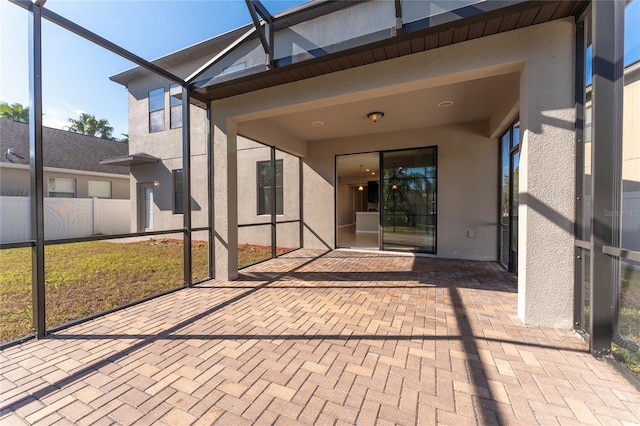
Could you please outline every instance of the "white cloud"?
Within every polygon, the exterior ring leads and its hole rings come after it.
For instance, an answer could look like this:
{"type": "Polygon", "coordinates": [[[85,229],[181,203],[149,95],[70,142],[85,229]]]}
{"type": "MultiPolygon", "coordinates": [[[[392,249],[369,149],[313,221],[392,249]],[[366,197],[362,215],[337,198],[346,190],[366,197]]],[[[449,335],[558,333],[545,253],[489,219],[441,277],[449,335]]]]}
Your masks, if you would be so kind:
{"type": "Polygon", "coordinates": [[[57,110],[49,109],[44,112],[43,117],[43,126],[59,129],[65,129],[69,124],[68,119],[66,114],[62,116],[57,110]]]}

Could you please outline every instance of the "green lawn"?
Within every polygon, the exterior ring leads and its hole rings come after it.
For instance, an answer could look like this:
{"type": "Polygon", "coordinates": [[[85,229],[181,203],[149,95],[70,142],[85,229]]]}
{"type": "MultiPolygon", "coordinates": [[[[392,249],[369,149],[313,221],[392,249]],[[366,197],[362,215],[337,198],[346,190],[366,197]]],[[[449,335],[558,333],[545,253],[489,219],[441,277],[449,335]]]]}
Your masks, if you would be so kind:
{"type": "MultiPolygon", "coordinates": [[[[45,250],[45,267],[46,323],[48,328],[179,287],[183,286],[183,244],[180,240],[158,239],[134,243],[119,244],[111,242],[88,242],[47,246],[45,250]]],[[[8,341],[30,334],[32,325],[31,248],[4,249],[0,253],[0,341],[8,341]]],[[[208,244],[204,242],[192,242],[192,272],[194,281],[208,278],[208,244]]],[[[240,245],[239,250],[239,267],[243,267],[271,257],[270,247],[240,245]]],[[[290,249],[278,249],[279,254],[290,249]]]]}
{"type": "MultiPolygon", "coordinates": [[[[622,335],[635,341],[640,343],[640,270],[627,265],[623,265],[621,276],[621,291],[619,319],[619,330],[622,335]]],[[[615,357],[640,379],[640,351],[633,352],[614,344],[612,349],[615,357]]]]}

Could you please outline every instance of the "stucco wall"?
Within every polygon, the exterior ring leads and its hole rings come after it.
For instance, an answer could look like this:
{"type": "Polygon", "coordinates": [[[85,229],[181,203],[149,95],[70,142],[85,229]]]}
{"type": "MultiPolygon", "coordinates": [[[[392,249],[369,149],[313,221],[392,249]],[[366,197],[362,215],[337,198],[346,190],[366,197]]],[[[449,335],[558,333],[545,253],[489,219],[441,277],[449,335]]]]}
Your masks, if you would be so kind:
{"type": "MultiPolygon", "coordinates": [[[[271,148],[238,135],[238,224],[246,224],[271,223],[271,214],[258,214],[258,185],[257,166],[258,162],[270,161],[271,155],[271,148]]],[[[283,168],[283,212],[275,217],[277,222],[296,220],[300,219],[299,188],[299,158],[280,151],[276,151],[276,161],[282,160],[283,168]]],[[[271,226],[261,226],[243,227],[238,229],[238,243],[271,246],[271,226]]],[[[278,246],[291,248],[299,246],[299,232],[288,232],[293,227],[298,225],[277,225],[276,232],[278,246]]]]}
{"type": "MultiPolygon", "coordinates": [[[[496,242],[497,228],[497,140],[486,137],[487,122],[479,122],[460,125],[408,130],[400,132],[384,133],[309,143],[306,163],[329,184],[321,187],[326,193],[320,194],[318,190],[308,193],[313,194],[307,204],[310,210],[324,211],[327,216],[332,213],[335,175],[334,155],[371,151],[436,146],[438,150],[437,166],[438,236],[437,257],[485,260],[496,260],[497,250],[496,242]],[[467,238],[468,229],[476,232],[475,238],[467,238]],[[331,197],[330,205],[325,203],[331,197]]],[[[323,239],[330,245],[335,246],[334,235],[323,233],[323,239]]]]}
{"type": "MultiPolygon", "coordinates": [[[[170,129],[170,101],[169,82],[161,77],[152,75],[132,81],[129,85],[129,154],[144,153],[160,158],[161,162],[157,164],[137,166],[131,166],[131,177],[130,190],[134,201],[131,206],[132,232],[142,230],[139,226],[140,203],[138,199],[140,184],[159,182],[158,186],[154,187],[154,230],[162,230],[182,228],[184,216],[173,214],[173,201],[174,195],[172,171],[183,168],[182,159],[182,128],[170,129]],[[165,130],[149,134],[148,92],[161,87],[164,88],[164,100],[165,112],[164,116],[165,130]]],[[[190,109],[191,127],[190,133],[192,194],[192,227],[208,226],[207,209],[208,196],[207,179],[207,139],[206,112],[202,109],[192,105],[190,109]]],[[[184,65],[174,71],[182,74],[191,65],[184,65]]]]}

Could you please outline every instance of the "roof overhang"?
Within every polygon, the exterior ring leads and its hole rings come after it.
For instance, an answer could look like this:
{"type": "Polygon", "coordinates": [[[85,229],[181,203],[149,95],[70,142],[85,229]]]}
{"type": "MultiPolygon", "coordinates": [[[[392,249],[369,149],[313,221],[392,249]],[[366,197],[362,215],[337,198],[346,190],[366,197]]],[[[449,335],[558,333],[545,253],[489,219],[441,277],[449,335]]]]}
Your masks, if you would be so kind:
{"type": "Polygon", "coordinates": [[[143,165],[152,164],[160,162],[160,158],[144,153],[137,153],[124,156],[117,157],[105,159],[98,162],[102,165],[132,166],[136,166],[143,165]]]}
{"type": "MultiPolygon", "coordinates": [[[[256,67],[241,74],[222,76],[194,83],[192,93],[202,101],[211,101],[343,70],[412,54],[474,39],[581,14],[590,3],[585,0],[549,0],[545,1],[488,1],[480,8],[474,4],[473,12],[460,10],[437,18],[432,17],[405,25],[397,34],[381,38],[377,33],[356,42],[352,40],[337,45],[324,47],[322,55],[316,52],[303,58],[287,58],[274,68],[256,67]]],[[[313,9],[313,16],[328,12],[322,9],[332,3],[321,3],[313,9]]],[[[297,16],[296,22],[302,16],[297,16]]],[[[302,14],[304,9],[297,13],[302,14]]]]}

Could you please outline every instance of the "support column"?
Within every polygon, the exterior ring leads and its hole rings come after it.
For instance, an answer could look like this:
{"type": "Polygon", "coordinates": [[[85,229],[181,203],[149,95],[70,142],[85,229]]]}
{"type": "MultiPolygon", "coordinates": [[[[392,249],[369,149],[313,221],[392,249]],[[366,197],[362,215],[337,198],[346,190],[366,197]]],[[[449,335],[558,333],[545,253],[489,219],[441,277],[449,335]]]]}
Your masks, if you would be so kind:
{"type": "Polygon", "coordinates": [[[29,125],[30,156],[31,238],[36,243],[32,248],[32,281],[33,321],[36,337],[40,338],[46,335],[45,311],[44,224],[44,202],[42,124],[42,51],[41,10],[45,0],[39,0],[33,4],[29,18],[29,84],[30,102],[29,125]]]}
{"type": "Polygon", "coordinates": [[[558,43],[540,45],[537,54],[528,60],[521,75],[520,94],[520,118],[522,138],[521,142],[519,176],[519,189],[518,302],[518,316],[526,323],[561,328],[571,328],[573,319],[574,245],[573,229],[575,178],[575,98],[574,91],[575,25],[568,22],[558,27],[553,37],[558,43]]]}
{"type": "Polygon", "coordinates": [[[237,136],[235,124],[228,121],[225,116],[219,115],[212,111],[211,123],[213,162],[213,192],[215,211],[213,211],[213,223],[215,263],[215,280],[232,280],[238,278],[238,234],[237,230],[238,212],[237,185],[237,136]]]}
{"type": "Polygon", "coordinates": [[[590,350],[595,356],[610,353],[614,310],[613,302],[614,290],[618,278],[616,269],[620,262],[602,251],[604,246],[619,246],[620,215],[612,213],[621,211],[620,193],[621,189],[622,151],[623,67],[624,11],[625,1],[616,1],[596,1],[592,3],[593,40],[592,119],[592,128],[593,136],[591,149],[592,167],[591,249],[590,280],[591,289],[590,338],[590,350]]]}
{"type": "Polygon", "coordinates": [[[183,252],[184,283],[187,287],[192,285],[192,248],[191,243],[192,239],[191,208],[191,152],[190,129],[191,122],[190,117],[190,90],[188,85],[182,86],[182,154],[183,165],[182,169],[183,185],[183,225],[184,229],[183,236],[183,240],[184,254],[183,252]]]}

